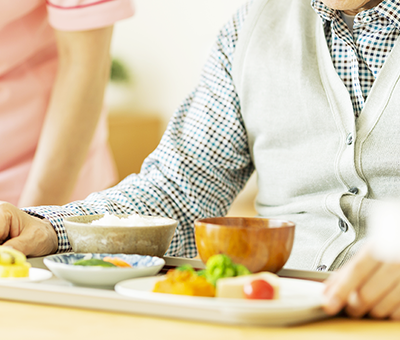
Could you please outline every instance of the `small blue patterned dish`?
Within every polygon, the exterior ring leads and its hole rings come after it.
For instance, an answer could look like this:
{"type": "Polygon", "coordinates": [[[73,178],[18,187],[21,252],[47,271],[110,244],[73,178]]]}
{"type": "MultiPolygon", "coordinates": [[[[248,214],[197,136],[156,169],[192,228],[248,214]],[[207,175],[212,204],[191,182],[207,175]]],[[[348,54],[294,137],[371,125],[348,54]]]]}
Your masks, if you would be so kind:
{"type": "Polygon", "coordinates": [[[103,288],[112,287],[117,283],[124,280],[133,278],[156,275],[161,270],[165,263],[162,258],[150,256],[123,254],[113,254],[77,253],[70,254],[60,254],[47,256],[44,260],[44,264],[52,271],[55,276],[70,282],[75,285],[91,287],[96,287],[103,288]],[[107,256],[110,257],[117,257],[132,265],[132,267],[110,267],[88,266],[83,266],[73,265],[76,261],[84,259],[102,259],[107,256]]]}

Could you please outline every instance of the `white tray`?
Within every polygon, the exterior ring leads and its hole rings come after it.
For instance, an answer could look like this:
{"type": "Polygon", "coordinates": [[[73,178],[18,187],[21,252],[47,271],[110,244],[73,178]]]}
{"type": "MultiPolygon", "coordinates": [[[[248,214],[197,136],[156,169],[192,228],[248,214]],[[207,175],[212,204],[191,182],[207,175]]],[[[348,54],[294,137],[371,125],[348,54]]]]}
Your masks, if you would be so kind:
{"type": "MultiPolygon", "coordinates": [[[[146,297],[146,292],[130,296],[121,295],[113,290],[80,287],[74,286],[65,281],[54,277],[48,280],[39,283],[25,282],[0,282],[0,299],[90,309],[174,318],[194,320],[218,323],[236,324],[255,326],[284,326],[303,323],[328,317],[320,307],[320,301],[313,296],[300,303],[294,303],[292,308],[263,308],[262,303],[250,304],[243,306],[243,302],[229,302],[221,304],[217,299],[175,296],[166,295],[159,299],[154,299],[153,293],[146,297]]],[[[198,268],[202,267],[201,261],[196,260],[173,258],[166,258],[167,265],[174,266],[188,263],[198,268]]],[[[321,288],[319,283],[307,281],[300,282],[305,287],[305,291],[321,288]]],[[[315,279],[323,279],[326,273],[303,272],[292,271],[292,273],[307,274],[315,279]]],[[[45,268],[41,258],[28,260],[34,267],[45,268]]],[[[293,279],[289,284],[293,285],[293,279]]]]}

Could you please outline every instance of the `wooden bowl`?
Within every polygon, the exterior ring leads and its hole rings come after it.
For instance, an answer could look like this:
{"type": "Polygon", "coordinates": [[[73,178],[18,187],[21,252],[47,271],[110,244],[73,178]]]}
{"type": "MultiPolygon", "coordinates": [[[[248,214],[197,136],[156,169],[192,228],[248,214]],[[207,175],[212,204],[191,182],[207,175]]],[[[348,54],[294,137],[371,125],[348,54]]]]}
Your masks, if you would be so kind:
{"type": "Polygon", "coordinates": [[[195,236],[197,248],[201,259],[205,264],[211,255],[220,254],[228,255],[235,263],[244,264],[252,273],[263,271],[278,272],[288,260],[293,246],[295,226],[293,222],[275,219],[259,218],[223,217],[216,217],[202,219],[195,221],[195,236]]]}

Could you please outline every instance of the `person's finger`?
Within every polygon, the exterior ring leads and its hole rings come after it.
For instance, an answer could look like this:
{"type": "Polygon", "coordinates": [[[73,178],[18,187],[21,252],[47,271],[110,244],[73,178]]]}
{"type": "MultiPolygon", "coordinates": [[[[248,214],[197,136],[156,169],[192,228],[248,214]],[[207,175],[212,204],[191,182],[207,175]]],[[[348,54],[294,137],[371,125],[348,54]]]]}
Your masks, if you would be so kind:
{"type": "Polygon", "coordinates": [[[381,264],[381,263],[370,256],[367,248],[365,248],[357,254],[348,264],[337,272],[337,278],[335,278],[335,284],[330,285],[324,294],[325,298],[324,309],[327,314],[332,315],[337,314],[340,310],[344,308],[351,293],[358,290],[368,278],[381,264]]]}
{"type": "Polygon", "coordinates": [[[366,282],[358,289],[356,293],[351,295],[352,299],[348,299],[346,310],[347,314],[354,317],[362,317],[368,312],[394,288],[400,276],[400,264],[387,263],[383,263],[377,270],[373,272],[366,282]]]}
{"type": "Polygon", "coordinates": [[[374,306],[370,311],[369,314],[371,317],[381,319],[389,317],[393,314],[395,314],[396,308],[400,306],[400,282],[398,279],[391,288],[389,292],[377,303],[374,306]]]}

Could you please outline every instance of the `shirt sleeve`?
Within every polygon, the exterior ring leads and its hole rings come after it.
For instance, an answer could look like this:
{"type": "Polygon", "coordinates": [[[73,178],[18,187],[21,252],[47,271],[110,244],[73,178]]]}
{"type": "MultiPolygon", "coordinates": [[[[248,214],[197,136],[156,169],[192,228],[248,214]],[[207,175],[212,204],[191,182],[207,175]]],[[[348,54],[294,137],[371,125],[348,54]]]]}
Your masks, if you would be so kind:
{"type": "Polygon", "coordinates": [[[49,21],[50,25],[57,30],[66,31],[78,31],[87,30],[110,26],[118,21],[132,16],[134,14],[132,0],[46,0],[49,21]]]}
{"type": "Polygon", "coordinates": [[[144,162],[140,173],[130,175],[113,188],[92,194],[84,200],[71,203],[62,207],[41,207],[24,209],[29,213],[45,217],[51,221],[58,235],[59,245],[58,251],[68,251],[70,246],[63,225],[63,217],[75,215],[96,214],[107,212],[114,214],[134,214],[166,216],[178,220],[178,226],[167,254],[171,256],[195,257],[197,253],[195,244],[193,223],[197,218],[225,215],[234,199],[242,189],[254,170],[249,150],[246,131],[240,113],[239,99],[235,89],[231,75],[231,69],[238,31],[242,25],[248,7],[244,7],[236,15],[222,30],[203,70],[199,85],[186,99],[174,114],[158,147],[144,162]]]}

